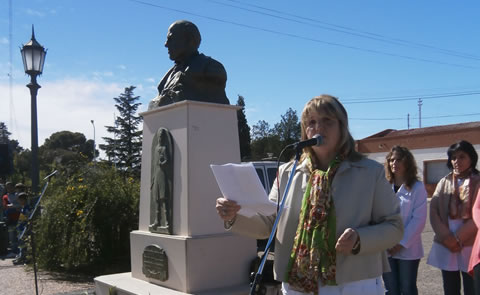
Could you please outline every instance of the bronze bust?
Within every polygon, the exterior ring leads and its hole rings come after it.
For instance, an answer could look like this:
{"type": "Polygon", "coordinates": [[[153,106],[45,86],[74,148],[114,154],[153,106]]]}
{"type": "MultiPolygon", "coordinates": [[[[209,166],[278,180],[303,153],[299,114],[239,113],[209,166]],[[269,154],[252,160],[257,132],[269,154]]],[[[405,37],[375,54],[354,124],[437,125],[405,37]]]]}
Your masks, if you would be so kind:
{"type": "Polygon", "coordinates": [[[150,110],[155,108],[184,100],[191,100],[223,104],[230,104],[225,92],[227,76],[225,69],[221,63],[212,58],[198,52],[198,50],[201,40],[201,35],[196,25],[188,21],[180,20],[171,24],[168,30],[165,46],[167,48],[170,59],[174,61],[175,65],[167,72],[158,85],[158,96],[151,100],[148,109],[150,110]]]}

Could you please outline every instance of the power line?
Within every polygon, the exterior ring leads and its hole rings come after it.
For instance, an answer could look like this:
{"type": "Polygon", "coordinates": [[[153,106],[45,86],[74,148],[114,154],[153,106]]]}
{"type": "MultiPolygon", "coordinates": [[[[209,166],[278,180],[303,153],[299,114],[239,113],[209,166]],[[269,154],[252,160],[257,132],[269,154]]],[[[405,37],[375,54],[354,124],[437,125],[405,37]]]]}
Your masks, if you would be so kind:
{"type": "Polygon", "coordinates": [[[474,55],[441,48],[429,45],[396,38],[392,38],[387,36],[338,25],[289,13],[256,5],[242,2],[237,0],[223,0],[226,1],[233,2],[267,11],[300,19],[301,20],[297,20],[259,11],[221,2],[216,0],[208,0],[209,2],[255,13],[271,17],[312,26],[326,30],[342,33],[386,43],[403,46],[430,49],[437,51],[443,54],[467,59],[480,61],[480,57],[474,55]],[[327,28],[323,25],[332,26],[327,28]],[[313,22],[313,24],[308,22],[313,22]]]}
{"type": "Polygon", "coordinates": [[[392,102],[399,101],[418,100],[419,97],[423,99],[432,99],[452,97],[465,96],[476,95],[480,94],[480,91],[472,91],[468,92],[460,92],[450,93],[436,94],[418,95],[398,96],[384,97],[366,98],[345,100],[341,99],[342,104],[354,104],[373,103],[392,102]]]}
{"type": "MultiPolygon", "coordinates": [[[[472,116],[476,116],[480,115],[480,113],[469,113],[467,114],[446,115],[430,116],[422,116],[422,120],[425,119],[437,119],[442,118],[461,117],[472,116]]],[[[389,121],[404,120],[406,119],[401,117],[391,118],[364,118],[350,117],[349,120],[353,120],[372,121],[389,121]]],[[[411,119],[418,119],[419,117],[412,116],[411,119]]]]}
{"type": "Polygon", "coordinates": [[[443,65],[462,68],[474,69],[478,70],[480,67],[445,62],[423,58],[414,57],[410,56],[392,53],[385,52],[377,50],[364,48],[348,45],[302,36],[295,34],[282,32],[278,31],[254,26],[240,23],[207,16],[178,9],[168,7],[143,1],[137,0],[129,0],[129,1],[144,5],[150,6],[166,10],[177,12],[202,18],[219,22],[256,30],[303,40],[305,40],[328,45],[338,47],[381,55],[400,58],[409,60],[443,65]]]}

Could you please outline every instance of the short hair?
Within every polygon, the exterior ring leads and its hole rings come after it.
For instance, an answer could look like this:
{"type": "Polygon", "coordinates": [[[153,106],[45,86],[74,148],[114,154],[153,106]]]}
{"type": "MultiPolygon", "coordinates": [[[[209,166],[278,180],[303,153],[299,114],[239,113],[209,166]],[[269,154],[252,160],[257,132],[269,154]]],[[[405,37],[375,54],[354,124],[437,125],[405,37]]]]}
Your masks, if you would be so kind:
{"type": "Polygon", "coordinates": [[[183,34],[190,40],[193,40],[193,43],[195,47],[195,49],[198,49],[200,45],[201,41],[201,36],[199,30],[197,26],[191,22],[186,20],[178,20],[180,21],[176,21],[170,26],[173,27],[179,27],[183,30],[183,34]]]}
{"type": "Polygon", "coordinates": [[[413,155],[408,148],[398,145],[394,145],[391,149],[389,153],[387,154],[385,164],[384,162],[385,171],[385,175],[387,179],[390,183],[394,183],[394,174],[391,169],[390,165],[390,161],[392,157],[394,152],[397,152],[400,156],[405,166],[405,174],[404,176],[405,180],[405,184],[409,190],[411,189],[415,183],[415,182],[419,180],[417,174],[418,172],[416,163],[413,155]]]}
{"type": "Polygon", "coordinates": [[[450,170],[453,170],[453,166],[451,162],[453,154],[458,151],[462,151],[466,153],[470,157],[471,163],[470,169],[471,168],[473,173],[478,174],[479,172],[476,168],[476,167],[478,160],[478,155],[473,146],[470,142],[464,140],[460,140],[459,142],[452,144],[449,148],[447,152],[448,157],[447,166],[450,170]]]}
{"type": "MultiPolygon", "coordinates": [[[[337,98],[330,95],[324,94],[313,98],[306,104],[302,112],[301,119],[301,140],[308,140],[306,132],[308,116],[313,112],[317,112],[318,113],[323,112],[329,116],[336,118],[339,122],[340,132],[339,154],[353,161],[357,161],[363,157],[362,155],[355,150],[355,142],[349,130],[348,117],[346,110],[337,98]]],[[[304,149],[304,155],[307,154],[314,160],[312,147],[308,147],[304,149]]]]}

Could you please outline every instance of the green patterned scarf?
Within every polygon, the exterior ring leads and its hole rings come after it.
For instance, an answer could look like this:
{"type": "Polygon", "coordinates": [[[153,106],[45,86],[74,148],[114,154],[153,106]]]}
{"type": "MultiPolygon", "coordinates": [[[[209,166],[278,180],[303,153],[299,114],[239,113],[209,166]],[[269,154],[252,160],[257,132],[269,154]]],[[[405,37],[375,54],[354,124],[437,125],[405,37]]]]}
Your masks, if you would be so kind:
{"type": "Polygon", "coordinates": [[[303,198],[297,231],[295,236],[293,248],[287,268],[287,275],[286,280],[292,289],[307,293],[313,292],[314,294],[318,294],[318,284],[319,280],[325,285],[336,285],[335,277],[336,271],[336,253],[335,249],[336,239],[336,220],[334,203],[331,197],[331,184],[338,167],[341,162],[341,158],[337,157],[329,164],[327,171],[315,170],[312,172],[303,198]]]}

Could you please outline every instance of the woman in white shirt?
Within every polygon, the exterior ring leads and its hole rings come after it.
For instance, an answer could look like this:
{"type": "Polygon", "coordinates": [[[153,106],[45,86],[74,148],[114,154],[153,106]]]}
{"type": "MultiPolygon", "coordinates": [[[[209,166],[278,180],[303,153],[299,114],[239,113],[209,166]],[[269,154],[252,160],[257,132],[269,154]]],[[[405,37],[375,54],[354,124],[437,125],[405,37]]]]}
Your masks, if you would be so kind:
{"type": "Polygon", "coordinates": [[[396,245],[388,250],[391,272],[385,273],[383,275],[387,295],[417,295],[418,291],[416,283],[419,264],[420,260],[424,255],[421,238],[421,234],[425,225],[427,214],[427,194],[423,183],[417,179],[417,167],[413,156],[409,150],[405,147],[399,146],[394,146],[386,156],[385,169],[386,178],[392,184],[392,188],[396,194],[400,202],[401,214],[404,227],[404,234],[402,240],[396,245]]]}

